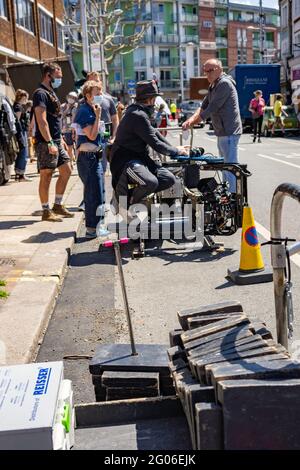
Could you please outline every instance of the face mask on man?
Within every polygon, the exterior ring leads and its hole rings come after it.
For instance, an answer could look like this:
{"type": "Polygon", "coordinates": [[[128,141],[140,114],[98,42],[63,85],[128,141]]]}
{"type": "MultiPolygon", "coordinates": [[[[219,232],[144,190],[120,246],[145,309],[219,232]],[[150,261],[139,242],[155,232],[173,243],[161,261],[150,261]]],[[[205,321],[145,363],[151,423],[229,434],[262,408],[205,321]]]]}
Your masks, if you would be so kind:
{"type": "Polygon", "coordinates": [[[62,84],[62,78],[53,78],[52,81],[52,87],[55,89],[59,88],[62,84]]]}
{"type": "Polygon", "coordinates": [[[95,96],[94,96],[93,100],[93,104],[97,105],[101,107],[103,103],[103,96],[101,95],[97,95],[95,96]]]}

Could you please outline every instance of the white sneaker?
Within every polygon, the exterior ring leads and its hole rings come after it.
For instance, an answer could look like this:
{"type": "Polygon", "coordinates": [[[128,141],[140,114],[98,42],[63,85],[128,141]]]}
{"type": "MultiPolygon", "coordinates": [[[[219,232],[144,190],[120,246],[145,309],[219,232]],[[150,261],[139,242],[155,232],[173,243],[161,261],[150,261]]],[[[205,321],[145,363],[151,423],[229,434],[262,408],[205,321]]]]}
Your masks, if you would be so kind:
{"type": "Polygon", "coordinates": [[[115,191],[113,191],[112,200],[111,198],[110,204],[112,213],[116,216],[119,212],[119,206],[118,199],[117,199],[115,191]]]}

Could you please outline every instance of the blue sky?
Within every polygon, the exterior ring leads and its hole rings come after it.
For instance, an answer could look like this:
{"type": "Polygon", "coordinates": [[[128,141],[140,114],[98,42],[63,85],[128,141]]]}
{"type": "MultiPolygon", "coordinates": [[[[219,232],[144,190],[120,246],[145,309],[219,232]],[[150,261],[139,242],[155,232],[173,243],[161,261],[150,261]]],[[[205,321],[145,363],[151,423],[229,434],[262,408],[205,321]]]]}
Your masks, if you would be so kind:
{"type": "MultiPolygon", "coordinates": [[[[244,1],[238,0],[230,0],[231,3],[242,3],[242,4],[255,6],[259,5],[259,0],[242,0],[244,1]]],[[[263,0],[263,6],[277,8],[279,8],[279,4],[278,0],[263,0]]]]}

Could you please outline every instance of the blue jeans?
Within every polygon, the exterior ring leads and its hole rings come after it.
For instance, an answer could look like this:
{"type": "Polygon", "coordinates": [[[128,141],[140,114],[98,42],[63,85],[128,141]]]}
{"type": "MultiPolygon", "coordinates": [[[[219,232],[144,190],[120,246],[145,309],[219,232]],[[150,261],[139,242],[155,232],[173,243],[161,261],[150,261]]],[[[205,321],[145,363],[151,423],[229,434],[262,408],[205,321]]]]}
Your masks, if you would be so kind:
{"type": "Polygon", "coordinates": [[[25,173],[28,157],[29,159],[28,144],[28,136],[26,131],[22,131],[22,142],[24,143],[24,147],[19,151],[15,162],[15,173],[18,175],[24,175],[25,173]]]}
{"type": "Polygon", "coordinates": [[[104,212],[103,203],[104,205],[103,194],[104,181],[103,174],[103,169],[101,161],[95,153],[91,152],[80,152],[77,161],[77,165],[79,176],[84,186],[84,199],[85,207],[86,227],[96,229],[97,226],[100,220],[104,218],[104,212]]]}
{"type": "MultiPolygon", "coordinates": [[[[224,163],[238,163],[238,146],[241,135],[231,135],[227,136],[218,137],[218,147],[220,156],[224,158],[224,163]]],[[[229,190],[234,193],[236,193],[236,179],[234,175],[228,171],[224,171],[223,174],[224,181],[227,181],[229,184],[229,190]]]]}

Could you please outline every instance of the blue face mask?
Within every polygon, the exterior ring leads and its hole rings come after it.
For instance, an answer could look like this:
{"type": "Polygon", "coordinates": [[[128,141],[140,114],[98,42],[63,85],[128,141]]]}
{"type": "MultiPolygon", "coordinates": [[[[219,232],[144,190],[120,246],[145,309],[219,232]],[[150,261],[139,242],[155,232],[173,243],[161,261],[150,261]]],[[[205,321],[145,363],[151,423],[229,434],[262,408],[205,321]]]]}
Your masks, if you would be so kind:
{"type": "Polygon", "coordinates": [[[59,88],[62,84],[62,78],[54,78],[56,79],[52,79],[52,87],[55,89],[59,88]]]}
{"type": "Polygon", "coordinates": [[[94,95],[93,102],[94,104],[99,106],[101,107],[103,103],[103,95],[96,95],[95,97],[94,95]]]}

